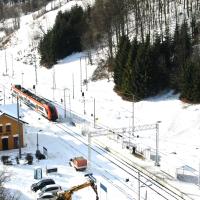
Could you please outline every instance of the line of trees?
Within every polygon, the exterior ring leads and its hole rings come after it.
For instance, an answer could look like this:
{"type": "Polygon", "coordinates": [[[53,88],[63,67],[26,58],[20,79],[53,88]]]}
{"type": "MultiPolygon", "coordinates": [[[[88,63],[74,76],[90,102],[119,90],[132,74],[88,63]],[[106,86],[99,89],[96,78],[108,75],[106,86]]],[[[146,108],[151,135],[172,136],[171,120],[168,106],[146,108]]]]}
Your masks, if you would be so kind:
{"type": "Polygon", "coordinates": [[[190,102],[199,103],[200,101],[200,59],[198,54],[192,53],[192,39],[190,36],[187,22],[186,19],[180,27],[177,25],[173,36],[171,37],[168,31],[166,30],[164,41],[161,41],[161,36],[157,35],[153,44],[150,43],[150,35],[147,34],[145,42],[140,42],[135,38],[131,43],[127,36],[122,36],[119,44],[117,53],[114,59],[113,67],[115,87],[115,91],[127,99],[132,99],[133,94],[135,99],[136,100],[140,100],[150,96],[155,95],[166,89],[173,89],[181,94],[180,98],[190,102]]]}
{"type": "Polygon", "coordinates": [[[19,16],[24,13],[26,14],[27,13],[35,11],[41,8],[47,4],[48,3],[52,1],[53,0],[1,0],[0,3],[0,21],[3,20],[15,17],[17,13],[18,17],[19,16]]]}
{"type": "Polygon", "coordinates": [[[177,1],[161,0],[156,1],[152,0],[96,0],[92,7],[88,6],[85,10],[77,6],[64,13],[59,12],[54,26],[42,39],[39,46],[39,51],[41,55],[41,64],[49,68],[60,59],[74,52],[85,50],[89,52],[91,48],[102,49],[107,49],[107,59],[106,63],[108,70],[113,72],[115,87],[115,91],[127,99],[132,99],[133,94],[137,101],[156,94],[166,89],[173,89],[181,94],[181,98],[187,101],[194,102],[200,102],[200,96],[198,90],[200,91],[198,74],[199,66],[199,56],[195,54],[192,47],[199,42],[200,25],[198,21],[198,9],[199,3],[195,0],[190,1],[184,0],[177,1]],[[169,26],[173,19],[176,25],[175,29],[171,26],[169,26]],[[177,11],[179,6],[183,8],[182,13],[177,11]]]}

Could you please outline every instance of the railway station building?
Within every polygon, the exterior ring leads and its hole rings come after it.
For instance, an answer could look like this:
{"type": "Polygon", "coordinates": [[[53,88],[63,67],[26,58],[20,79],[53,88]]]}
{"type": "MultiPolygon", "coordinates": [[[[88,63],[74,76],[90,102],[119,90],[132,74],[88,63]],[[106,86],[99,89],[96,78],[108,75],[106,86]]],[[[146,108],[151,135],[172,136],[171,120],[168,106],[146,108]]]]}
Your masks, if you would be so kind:
{"type": "Polygon", "coordinates": [[[5,111],[1,110],[1,106],[0,108],[0,151],[15,149],[19,148],[19,135],[20,137],[21,148],[22,147],[24,146],[24,125],[26,124],[28,124],[20,119],[19,118],[19,122],[18,119],[13,113],[13,115],[10,113],[6,113],[5,111]]]}

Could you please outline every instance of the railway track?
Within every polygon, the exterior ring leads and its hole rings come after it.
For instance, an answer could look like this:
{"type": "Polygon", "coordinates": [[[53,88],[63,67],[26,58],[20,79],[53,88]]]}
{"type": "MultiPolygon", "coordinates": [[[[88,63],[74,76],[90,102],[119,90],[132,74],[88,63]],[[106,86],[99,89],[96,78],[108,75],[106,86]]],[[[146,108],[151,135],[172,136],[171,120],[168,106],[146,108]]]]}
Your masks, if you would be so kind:
{"type": "MultiPolygon", "coordinates": [[[[104,157],[108,161],[120,169],[129,176],[131,181],[126,182],[122,179],[119,179],[108,171],[106,171],[107,176],[105,176],[105,173],[101,173],[101,176],[105,178],[109,182],[125,194],[127,193],[128,198],[133,199],[132,195],[133,196],[138,196],[136,191],[138,187],[134,185],[140,185],[144,186],[150,190],[160,198],[158,199],[173,200],[191,200],[191,198],[174,188],[165,183],[158,182],[158,179],[140,169],[138,166],[134,165],[130,159],[126,158],[126,159],[122,156],[113,151],[109,152],[106,150],[104,145],[95,142],[95,147],[90,147],[95,153],[104,157]],[[111,176],[115,182],[111,181],[111,176]],[[118,181],[118,184],[114,183],[118,181]],[[125,186],[126,190],[123,189],[125,186]]],[[[60,129],[78,140],[87,147],[88,145],[85,138],[68,127],[63,124],[55,123],[60,129]]],[[[73,119],[77,122],[82,122],[87,123],[91,125],[92,123],[91,121],[84,119],[78,114],[70,111],[73,119]]],[[[63,143],[66,145],[64,139],[63,141],[61,133],[59,136],[63,143]]],[[[98,163],[94,163],[99,168],[103,168],[98,163]]],[[[70,147],[75,149],[74,145],[70,147]]],[[[76,151],[80,151],[77,148],[76,151]]],[[[139,193],[140,188],[137,192],[139,193]]],[[[101,128],[101,126],[98,127],[101,128]]],[[[152,198],[155,199],[155,197],[152,198]]]]}
{"type": "MultiPolygon", "coordinates": [[[[137,196],[139,191],[138,186],[138,181],[141,186],[144,186],[150,190],[153,195],[152,200],[155,199],[155,196],[159,197],[159,199],[172,200],[180,200],[191,199],[189,198],[183,194],[179,194],[173,190],[168,188],[166,185],[160,183],[155,179],[142,171],[136,166],[132,164],[131,160],[129,160],[125,159],[120,156],[115,154],[112,152],[108,152],[108,148],[106,151],[105,147],[100,144],[95,142],[95,146],[91,147],[92,151],[99,155],[103,156],[105,159],[111,163],[116,166],[125,173],[126,173],[129,178],[129,182],[124,182],[126,181],[122,179],[118,179],[115,175],[113,178],[113,175],[108,171],[103,171],[105,172],[100,174],[114,186],[124,193],[125,192],[126,192],[129,199],[133,199],[133,196],[137,196]],[[116,185],[117,184],[110,180],[113,179],[115,180],[115,182],[121,183],[116,185]],[[123,187],[127,189],[124,191],[123,187]]],[[[85,137],[74,131],[68,127],[63,124],[56,123],[55,125],[61,129],[72,137],[78,140],[88,148],[88,144],[85,137]]],[[[99,168],[103,167],[93,161],[92,164],[99,168]]],[[[74,146],[70,147],[74,148],[74,146]]],[[[151,198],[147,197],[151,200],[151,198]]],[[[87,155],[83,155],[86,156],[87,158],[87,155]]]]}

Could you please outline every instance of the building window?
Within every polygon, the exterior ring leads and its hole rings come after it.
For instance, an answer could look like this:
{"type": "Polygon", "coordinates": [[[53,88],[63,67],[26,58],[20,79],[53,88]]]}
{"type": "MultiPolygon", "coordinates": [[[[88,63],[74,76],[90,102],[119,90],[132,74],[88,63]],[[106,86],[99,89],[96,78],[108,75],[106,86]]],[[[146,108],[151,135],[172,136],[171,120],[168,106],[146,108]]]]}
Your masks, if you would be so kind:
{"type": "Polygon", "coordinates": [[[6,125],[6,132],[11,132],[11,125],[12,124],[8,123],[6,125]]]}
{"type": "Polygon", "coordinates": [[[4,125],[0,124],[0,133],[3,133],[3,126],[4,125]]]}

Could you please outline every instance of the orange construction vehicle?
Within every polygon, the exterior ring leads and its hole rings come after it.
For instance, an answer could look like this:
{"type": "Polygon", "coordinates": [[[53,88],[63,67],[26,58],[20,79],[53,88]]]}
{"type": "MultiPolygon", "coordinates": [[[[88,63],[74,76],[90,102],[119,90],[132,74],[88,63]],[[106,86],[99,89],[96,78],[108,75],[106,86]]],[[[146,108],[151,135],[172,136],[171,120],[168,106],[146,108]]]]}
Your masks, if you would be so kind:
{"type": "Polygon", "coordinates": [[[84,157],[80,156],[79,157],[75,157],[70,159],[69,164],[69,165],[74,167],[77,171],[84,171],[87,167],[87,161],[84,157]]]}
{"type": "Polygon", "coordinates": [[[63,192],[60,192],[58,195],[58,196],[57,200],[72,200],[72,196],[74,192],[87,187],[91,186],[94,191],[96,194],[96,200],[99,200],[97,189],[96,180],[92,175],[93,174],[87,174],[84,176],[88,176],[89,180],[86,182],[77,186],[75,186],[70,189],[63,192]]]}

